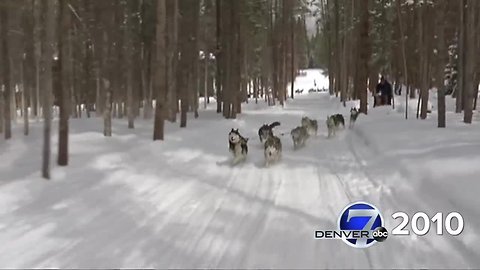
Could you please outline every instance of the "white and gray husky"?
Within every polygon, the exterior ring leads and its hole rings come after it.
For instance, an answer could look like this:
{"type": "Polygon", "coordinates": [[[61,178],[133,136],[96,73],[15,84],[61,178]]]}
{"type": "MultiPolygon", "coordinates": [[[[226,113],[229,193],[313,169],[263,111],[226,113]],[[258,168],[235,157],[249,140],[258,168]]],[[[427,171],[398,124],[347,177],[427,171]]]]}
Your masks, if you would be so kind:
{"type": "Polygon", "coordinates": [[[292,141],[293,139],[294,150],[296,150],[301,147],[305,146],[305,143],[309,136],[307,129],[307,128],[303,126],[300,126],[293,129],[292,129],[291,133],[292,141]]]}
{"type": "Polygon", "coordinates": [[[270,135],[266,140],[264,146],[265,165],[268,167],[273,163],[274,163],[278,162],[281,158],[282,154],[282,146],[280,138],[273,135],[270,135]]]}
{"type": "Polygon", "coordinates": [[[318,125],[317,120],[309,119],[309,118],[305,116],[306,117],[302,117],[301,123],[302,127],[304,127],[306,128],[309,135],[315,135],[316,137],[318,130],[318,125]]]}
{"type": "Polygon", "coordinates": [[[331,116],[327,116],[326,125],[327,125],[328,133],[328,138],[335,136],[336,127],[335,124],[334,118],[331,116]]]}
{"type": "Polygon", "coordinates": [[[240,162],[245,161],[248,153],[248,145],[247,147],[248,138],[244,138],[244,137],[240,135],[238,129],[233,129],[232,127],[232,129],[229,133],[228,138],[229,136],[229,150],[233,155],[233,165],[235,165],[239,163],[240,162]]]}
{"type": "Polygon", "coordinates": [[[352,109],[351,107],[350,114],[350,118],[349,127],[352,128],[353,128],[354,125],[357,119],[359,114],[360,114],[360,111],[356,109],[358,108],[353,107],[352,109]]]}
{"type": "Polygon", "coordinates": [[[334,137],[337,129],[338,130],[340,126],[345,127],[345,123],[344,118],[342,114],[334,114],[336,115],[327,116],[326,124],[328,129],[328,136],[329,138],[333,135],[334,137]]]}

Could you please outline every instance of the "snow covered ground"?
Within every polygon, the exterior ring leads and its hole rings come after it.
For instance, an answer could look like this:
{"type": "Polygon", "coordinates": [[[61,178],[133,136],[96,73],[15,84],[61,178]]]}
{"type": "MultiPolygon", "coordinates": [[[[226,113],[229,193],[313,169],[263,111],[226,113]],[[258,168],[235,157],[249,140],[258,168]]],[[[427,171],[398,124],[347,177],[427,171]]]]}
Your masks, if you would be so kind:
{"type": "Polygon", "coordinates": [[[20,124],[14,129],[14,140],[0,142],[0,268],[363,268],[480,268],[480,252],[475,243],[479,243],[480,213],[479,183],[480,165],[479,117],[476,113],[472,126],[461,123],[460,115],[448,114],[448,129],[437,129],[434,114],[424,121],[414,119],[404,120],[401,112],[386,107],[371,109],[367,116],[361,115],[354,129],[340,131],[335,138],[327,139],[324,122],[327,114],[342,113],[347,117],[350,104],[345,108],[336,100],[323,92],[299,96],[282,108],[249,103],[237,120],[226,120],[214,112],[215,104],[200,113],[200,119],[189,121],[187,129],[179,129],[176,124],[167,124],[166,142],[152,142],[152,121],[136,120],[136,130],[127,130],[126,120],[115,120],[112,139],[103,137],[101,119],[71,119],[70,167],[65,168],[53,167],[53,180],[47,181],[40,178],[40,167],[42,128],[41,124],[33,124],[30,137],[23,137],[20,124]],[[359,200],[370,202],[378,207],[387,221],[386,226],[390,231],[398,221],[388,217],[395,211],[437,213],[460,212],[465,220],[465,228],[462,234],[456,237],[431,233],[423,237],[392,237],[367,249],[355,249],[338,240],[314,240],[314,231],[320,229],[335,229],[339,213],[347,204],[359,200]],[[289,136],[282,137],[284,153],[282,163],[264,169],[262,147],[256,134],[260,125],[278,120],[282,123],[275,132],[286,132],[298,125],[303,114],[319,119],[319,135],[307,142],[307,147],[294,152],[289,136]],[[227,134],[231,128],[239,128],[241,133],[249,139],[249,156],[245,164],[232,168],[229,164],[227,134]]]}
{"type": "MultiPolygon", "coordinates": [[[[318,89],[326,89],[328,92],[329,82],[328,77],[323,75],[323,70],[319,69],[308,69],[300,71],[302,74],[296,77],[294,84],[294,90],[303,90],[302,94],[308,94],[311,88],[318,89]]],[[[291,84],[287,85],[287,90],[290,90],[291,84]]]]}

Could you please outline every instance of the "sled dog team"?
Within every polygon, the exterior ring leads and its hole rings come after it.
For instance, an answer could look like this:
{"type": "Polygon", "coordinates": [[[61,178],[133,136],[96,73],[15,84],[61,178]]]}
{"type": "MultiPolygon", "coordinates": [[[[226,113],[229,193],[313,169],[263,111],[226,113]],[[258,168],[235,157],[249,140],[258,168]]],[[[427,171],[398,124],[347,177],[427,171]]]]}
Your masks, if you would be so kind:
{"type": "MultiPolygon", "coordinates": [[[[265,124],[260,127],[258,131],[260,142],[264,144],[264,154],[266,167],[281,160],[282,150],[282,146],[280,138],[274,135],[273,130],[276,127],[280,125],[280,122],[274,122],[270,124],[265,124]]],[[[294,151],[304,146],[307,140],[311,136],[316,136],[318,131],[318,124],[317,120],[311,119],[305,116],[301,120],[301,125],[291,130],[290,134],[293,141],[294,151]]],[[[228,134],[229,140],[229,150],[233,155],[233,166],[245,160],[248,153],[248,148],[247,144],[249,139],[242,136],[237,129],[232,129],[228,134]]],[[[334,114],[336,115],[327,116],[326,124],[329,138],[335,135],[336,130],[338,130],[340,126],[345,127],[345,121],[342,114],[334,114]]],[[[356,108],[351,108],[350,113],[350,117],[349,128],[353,127],[360,113],[356,108]]]]}

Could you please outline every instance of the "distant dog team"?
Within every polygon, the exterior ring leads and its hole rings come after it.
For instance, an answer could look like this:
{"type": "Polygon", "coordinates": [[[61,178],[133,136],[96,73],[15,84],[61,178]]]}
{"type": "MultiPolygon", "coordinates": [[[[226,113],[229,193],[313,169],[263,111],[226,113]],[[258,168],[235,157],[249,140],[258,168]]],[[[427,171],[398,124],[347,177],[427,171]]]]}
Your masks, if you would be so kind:
{"type": "MultiPolygon", "coordinates": [[[[279,137],[274,135],[274,128],[281,125],[280,122],[276,121],[270,124],[263,124],[258,131],[259,140],[263,145],[264,150],[265,166],[267,167],[281,160],[282,154],[282,143],[279,137]]],[[[290,133],[293,143],[293,149],[297,150],[305,146],[307,140],[312,136],[317,136],[318,132],[318,121],[304,116],[301,120],[301,125],[294,128],[290,133]]],[[[245,161],[248,153],[248,138],[243,137],[237,129],[232,128],[228,135],[229,139],[229,150],[233,156],[233,165],[236,165],[241,162],[245,161]]],[[[336,132],[340,127],[345,128],[345,120],[342,114],[335,114],[327,117],[326,124],[328,132],[328,138],[335,136],[336,132]]],[[[351,108],[350,113],[349,129],[353,127],[360,113],[356,108],[351,108]]]]}

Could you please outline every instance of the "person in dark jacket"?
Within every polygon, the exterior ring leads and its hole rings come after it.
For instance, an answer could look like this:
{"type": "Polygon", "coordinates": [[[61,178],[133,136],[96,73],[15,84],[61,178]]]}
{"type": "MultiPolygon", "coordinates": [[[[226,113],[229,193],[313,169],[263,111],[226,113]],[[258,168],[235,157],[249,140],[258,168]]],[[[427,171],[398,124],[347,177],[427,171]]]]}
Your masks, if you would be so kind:
{"type": "Polygon", "coordinates": [[[376,94],[381,96],[381,104],[376,104],[377,106],[380,105],[391,105],[391,104],[393,93],[392,87],[390,83],[382,76],[380,80],[380,82],[376,87],[376,94]]]}

